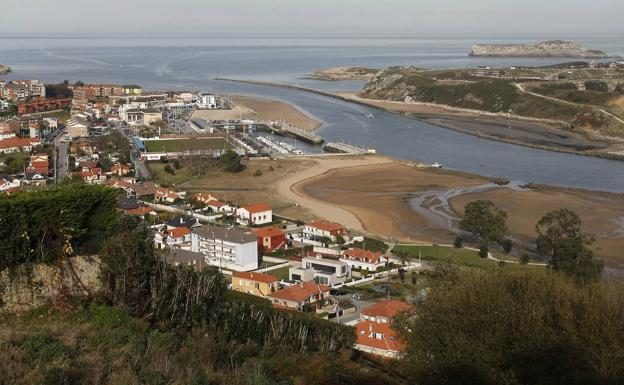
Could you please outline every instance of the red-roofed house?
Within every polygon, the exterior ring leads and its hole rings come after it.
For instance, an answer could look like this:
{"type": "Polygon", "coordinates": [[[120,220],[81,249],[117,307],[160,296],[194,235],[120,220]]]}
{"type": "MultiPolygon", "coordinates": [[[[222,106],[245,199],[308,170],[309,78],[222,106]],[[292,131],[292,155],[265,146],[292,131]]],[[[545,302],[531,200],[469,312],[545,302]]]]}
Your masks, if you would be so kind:
{"type": "Polygon", "coordinates": [[[237,221],[241,224],[246,225],[260,225],[270,223],[273,221],[272,215],[272,211],[271,207],[265,204],[252,204],[240,208],[236,210],[237,217],[237,221]]]}
{"type": "Polygon", "coordinates": [[[316,303],[326,298],[330,297],[330,287],[325,285],[314,283],[316,282],[302,282],[278,291],[267,296],[274,306],[279,307],[286,307],[292,309],[301,309],[304,305],[316,303]]]}
{"type": "Polygon", "coordinates": [[[264,297],[279,290],[278,279],[276,276],[255,272],[234,272],[232,278],[232,290],[238,291],[257,296],[264,297]]]}
{"type": "Polygon", "coordinates": [[[130,172],[130,168],[129,166],[124,164],[117,163],[113,165],[112,164],[110,173],[115,175],[122,176],[128,175],[130,172]]]}
{"type": "Polygon", "coordinates": [[[378,323],[389,323],[391,319],[403,312],[412,309],[412,306],[408,303],[396,300],[382,300],[367,308],[362,311],[362,316],[363,320],[367,320],[378,323]]]}
{"type": "Polygon", "coordinates": [[[286,236],[284,232],[275,227],[271,226],[270,227],[266,227],[254,229],[253,232],[258,236],[258,240],[259,248],[261,253],[272,252],[282,247],[286,244],[286,236]]]}
{"type": "Polygon", "coordinates": [[[176,192],[167,188],[161,188],[163,187],[156,189],[155,195],[155,199],[156,201],[172,203],[177,199],[183,199],[186,194],[186,192],[176,192]]]}
{"type": "Polygon", "coordinates": [[[304,238],[316,241],[326,237],[332,240],[336,240],[336,236],[341,236],[345,234],[345,230],[343,226],[339,224],[323,221],[315,221],[304,226],[303,234],[304,238]]]}
{"type": "Polygon", "coordinates": [[[362,320],[356,326],[356,344],[353,348],[366,352],[387,357],[396,358],[400,358],[405,348],[404,343],[398,339],[396,333],[392,328],[390,323],[393,318],[405,311],[412,309],[411,305],[404,302],[393,300],[382,300],[364,310],[361,316],[362,320]]]}
{"type": "Polygon", "coordinates": [[[176,227],[163,232],[159,232],[155,234],[154,239],[157,248],[162,249],[166,247],[172,248],[174,246],[182,247],[185,246],[190,246],[191,238],[191,230],[185,227],[176,227]]]}
{"type": "Polygon", "coordinates": [[[223,212],[230,211],[230,206],[225,203],[222,202],[217,200],[212,200],[214,201],[210,201],[205,205],[214,212],[223,212]]]}
{"type": "Polygon", "coordinates": [[[11,137],[4,139],[0,140],[0,153],[11,153],[23,151],[27,152],[31,151],[33,146],[36,146],[40,144],[40,140],[35,138],[29,138],[11,137]]]}
{"type": "Polygon", "coordinates": [[[389,259],[380,252],[365,250],[358,248],[350,248],[344,251],[340,259],[340,260],[349,264],[353,268],[374,271],[385,266],[389,259]]]}
{"type": "Polygon", "coordinates": [[[130,215],[135,215],[143,217],[143,216],[147,214],[152,215],[157,215],[156,211],[149,207],[139,207],[137,208],[124,210],[125,214],[130,215]]]}

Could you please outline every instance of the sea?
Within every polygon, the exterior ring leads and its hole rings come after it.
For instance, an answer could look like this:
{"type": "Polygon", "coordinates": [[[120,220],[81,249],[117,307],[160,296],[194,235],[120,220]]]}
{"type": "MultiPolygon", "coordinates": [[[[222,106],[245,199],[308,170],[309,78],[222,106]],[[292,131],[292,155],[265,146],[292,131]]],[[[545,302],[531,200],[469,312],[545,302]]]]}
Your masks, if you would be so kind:
{"type": "MultiPolygon", "coordinates": [[[[46,82],[74,81],[137,84],[148,90],[185,90],[247,95],[286,101],[325,124],[317,132],[328,141],[337,141],[375,148],[379,153],[403,159],[440,164],[447,168],[526,183],[536,183],[603,191],[624,192],[624,162],[539,150],[478,138],[368,107],[305,91],[253,84],[246,84],[218,79],[256,80],[296,85],[326,91],[359,90],[364,83],[356,81],[330,82],[309,79],[309,74],[317,69],[341,66],[362,66],[376,68],[405,65],[423,68],[466,68],[479,66],[548,65],[563,61],[556,58],[475,58],[467,56],[473,43],[537,42],[542,39],[364,39],[326,38],[322,39],[216,38],[0,38],[0,63],[12,66],[13,72],[0,79],[40,79],[46,82]]],[[[601,49],[612,55],[624,56],[624,39],[608,38],[566,38],[580,43],[591,49],[601,49]]],[[[308,152],[320,152],[320,148],[290,141],[308,152]]]]}

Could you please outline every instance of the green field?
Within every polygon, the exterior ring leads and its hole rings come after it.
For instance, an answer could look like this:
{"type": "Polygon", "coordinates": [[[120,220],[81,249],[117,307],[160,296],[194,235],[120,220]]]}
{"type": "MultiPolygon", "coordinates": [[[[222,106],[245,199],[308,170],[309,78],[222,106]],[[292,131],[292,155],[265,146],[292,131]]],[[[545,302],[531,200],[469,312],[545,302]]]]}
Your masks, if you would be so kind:
{"type": "Polygon", "coordinates": [[[162,140],[148,140],[144,141],[145,148],[149,152],[174,152],[189,151],[208,150],[231,149],[233,145],[229,144],[224,138],[215,137],[217,138],[198,138],[162,140]]]}
{"type": "Polygon", "coordinates": [[[273,275],[279,278],[280,279],[288,280],[289,278],[289,272],[290,266],[286,266],[277,269],[268,271],[267,274],[273,275]]]}

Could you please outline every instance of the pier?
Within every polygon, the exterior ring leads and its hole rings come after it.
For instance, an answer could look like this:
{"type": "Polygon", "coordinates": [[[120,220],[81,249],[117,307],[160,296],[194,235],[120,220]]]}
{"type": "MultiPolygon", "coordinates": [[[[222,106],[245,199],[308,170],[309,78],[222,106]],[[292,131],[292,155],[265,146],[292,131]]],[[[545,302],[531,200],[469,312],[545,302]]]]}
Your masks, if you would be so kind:
{"type": "Polygon", "coordinates": [[[371,154],[375,154],[377,150],[368,148],[361,148],[354,145],[344,143],[334,142],[328,142],[323,148],[324,152],[335,153],[350,154],[354,155],[371,154]]]}
{"type": "Polygon", "coordinates": [[[319,145],[325,142],[323,138],[310,132],[300,129],[290,125],[285,126],[281,130],[286,134],[291,135],[301,140],[312,144],[319,145]]]}

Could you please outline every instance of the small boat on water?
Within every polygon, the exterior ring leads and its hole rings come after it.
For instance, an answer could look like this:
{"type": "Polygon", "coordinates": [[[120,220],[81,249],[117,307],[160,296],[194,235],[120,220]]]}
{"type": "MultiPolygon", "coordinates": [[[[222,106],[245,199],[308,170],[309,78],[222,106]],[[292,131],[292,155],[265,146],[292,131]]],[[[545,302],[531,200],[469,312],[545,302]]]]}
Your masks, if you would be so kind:
{"type": "Polygon", "coordinates": [[[436,163],[431,164],[430,167],[432,168],[436,168],[440,169],[444,167],[440,164],[436,162],[436,163]]]}
{"type": "Polygon", "coordinates": [[[374,114],[370,113],[367,115],[367,118],[373,118],[376,116],[374,114]]]}

